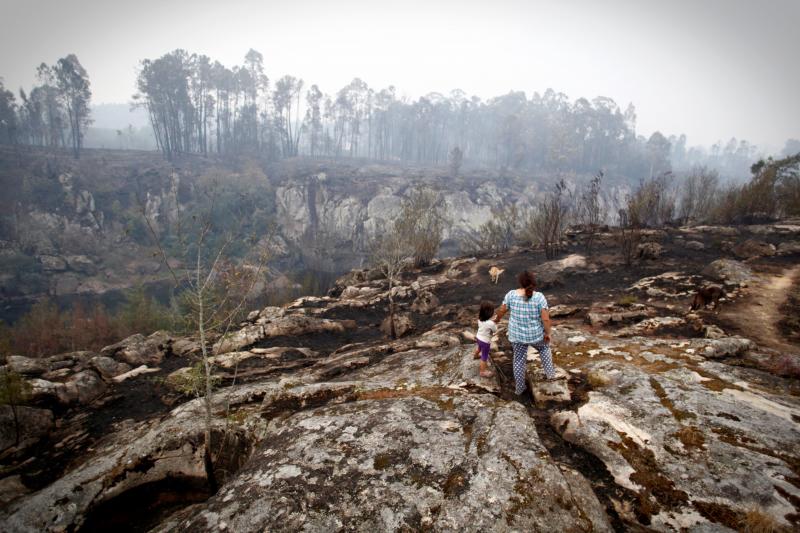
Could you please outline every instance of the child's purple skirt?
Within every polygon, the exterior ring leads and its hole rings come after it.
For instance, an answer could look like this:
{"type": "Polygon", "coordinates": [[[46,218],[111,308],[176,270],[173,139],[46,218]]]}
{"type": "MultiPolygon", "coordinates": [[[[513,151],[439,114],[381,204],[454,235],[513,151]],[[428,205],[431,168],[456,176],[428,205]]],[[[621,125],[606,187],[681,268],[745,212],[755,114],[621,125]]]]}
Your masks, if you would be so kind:
{"type": "Polygon", "coordinates": [[[488,358],[490,349],[490,343],[485,342],[478,339],[476,339],[477,344],[480,350],[480,355],[481,361],[487,362],[488,358]]]}

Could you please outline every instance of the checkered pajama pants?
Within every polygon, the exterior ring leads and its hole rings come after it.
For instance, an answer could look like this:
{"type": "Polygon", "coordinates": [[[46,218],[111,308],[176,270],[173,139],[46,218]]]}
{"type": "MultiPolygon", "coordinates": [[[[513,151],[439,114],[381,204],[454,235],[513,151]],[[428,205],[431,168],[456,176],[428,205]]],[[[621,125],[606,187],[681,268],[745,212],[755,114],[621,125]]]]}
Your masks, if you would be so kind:
{"type": "Polygon", "coordinates": [[[526,382],[526,373],[527,355],[528,347],[532,346],[539,352],[543,368],[548,379],[553,379],[555,375],[550,345],[542,341],[538,343],[512,343],[513,353],[513,370],[515,381],[515,391],[518,395],[523,393],[527,387],[526,382]]]}

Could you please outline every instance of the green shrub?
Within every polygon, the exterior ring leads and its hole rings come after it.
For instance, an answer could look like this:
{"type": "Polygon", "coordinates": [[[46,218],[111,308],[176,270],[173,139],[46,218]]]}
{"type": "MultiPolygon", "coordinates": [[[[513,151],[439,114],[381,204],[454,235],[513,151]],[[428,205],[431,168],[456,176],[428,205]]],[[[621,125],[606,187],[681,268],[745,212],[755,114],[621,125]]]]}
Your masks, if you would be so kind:
{"type": "MultiPolygon", "coordinates": [[[[169,385],[182,394],[189,396],[201,397],[205,392],[206,381],[205,378],[205,370],[202,360],[191,367],[180,372],[176,372],[168,378],[169,385]]],[[[211,379],[211,389],[216,388],[220,382],[220,378],[212,374],[211,379]]]]}
{"type": "Polygon", "coordinates": [[[638,296],[631,294],[627,294],[622,296],[618,299],[616,303],[620,306],[627,307],[632,305],[638,303],[638,296]]]}

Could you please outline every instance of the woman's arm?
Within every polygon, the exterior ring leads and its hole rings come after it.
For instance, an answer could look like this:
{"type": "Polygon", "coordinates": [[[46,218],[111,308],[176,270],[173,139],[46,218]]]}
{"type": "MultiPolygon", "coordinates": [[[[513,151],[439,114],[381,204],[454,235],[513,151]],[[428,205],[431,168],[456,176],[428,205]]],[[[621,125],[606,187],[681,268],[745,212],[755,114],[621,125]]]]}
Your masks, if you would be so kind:
{"type": "Polygon", "coordinates": [[[495,322],[499,322],[507,312],[508,310],[507,306],[504,304],[496,311],[495,316],[495,322]]]}
{"type": "Polygon", "coordinates": [[[551,333],[551,322],[549,314],[549,309],[546,308],[541,310],[541,318],[544,329],[544,342],[549,344],[551,333]]]}

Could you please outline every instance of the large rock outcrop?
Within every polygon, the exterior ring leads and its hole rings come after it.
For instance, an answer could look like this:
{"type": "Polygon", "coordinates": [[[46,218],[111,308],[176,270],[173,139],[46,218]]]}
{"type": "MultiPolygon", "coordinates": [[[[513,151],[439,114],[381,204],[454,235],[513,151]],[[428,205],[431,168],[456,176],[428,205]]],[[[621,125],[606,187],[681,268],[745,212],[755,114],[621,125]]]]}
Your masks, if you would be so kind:
{"type": "Polygon", "coordinates": [[[551,419],[553,426],[566,440],[584,448],[603,461],[618,484],[640,494],[638,513],[648,515],[656,530],[690,527],[708,519],[735,528],[738,521],[756,502],[767,514],[785,519],[797,511],[793,504],[800,496],[800,489],[788,480],[794,479],[800,453],[796,445],[800,438],[800,405],[797,401],[748,390],[710,376],[724,368],[711,365],[702,374],[676,365],[669,371],[652,373],[626,362],[602,361],[588,364],[586,370],[610,376],[605,387],[589,393],[588,401],[576,411],[556,412],[551,419]]]}
{"type": "Polygon", "coordinates": [[[239,330],[225,336],[214,345],[214,351],[218,354],[241,350],[264,340],[275,337],[307,335],[317,333],[329,333],[338,334],[355,327],[355,323],[347,320],[341,321],[314,317],[298,314],[279,316],[272,319],[258,320],[256,324],[246,326],[239,330]]]}

